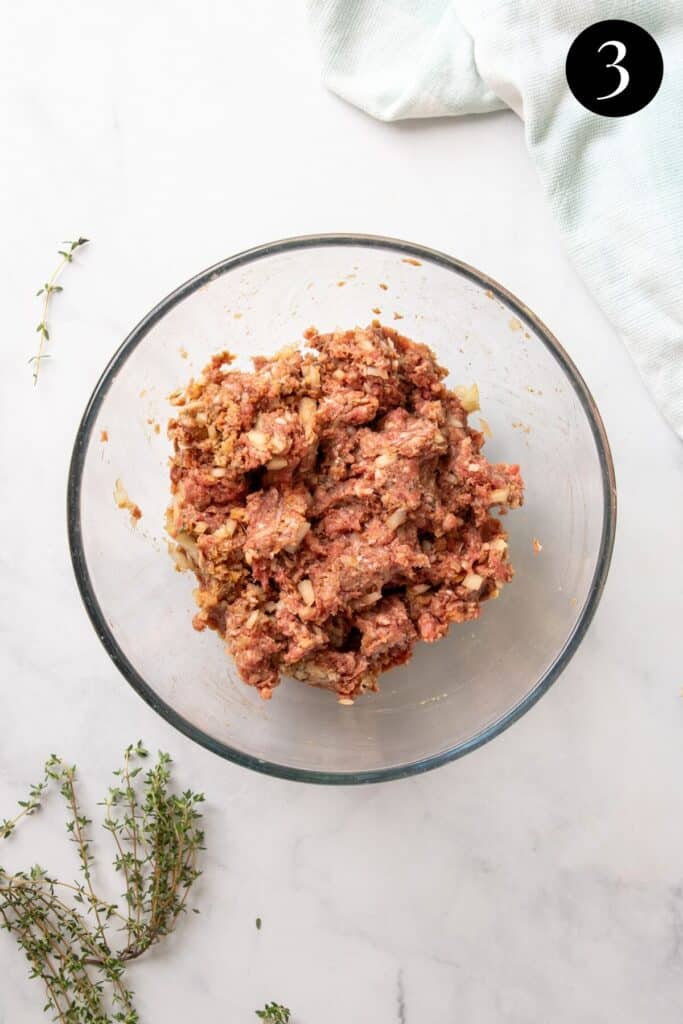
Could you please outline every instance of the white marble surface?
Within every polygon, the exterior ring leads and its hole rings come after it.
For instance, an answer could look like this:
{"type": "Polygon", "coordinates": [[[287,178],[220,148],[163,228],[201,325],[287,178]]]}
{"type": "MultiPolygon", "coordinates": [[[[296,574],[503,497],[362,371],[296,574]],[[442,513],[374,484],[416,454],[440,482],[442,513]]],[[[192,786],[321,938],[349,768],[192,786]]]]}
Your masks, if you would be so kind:
{"type": "MultiPolygon", "coordinates": [[[[205,912],[133,970],[143,1021],[250,1021],[255,1007],[272,997],[294,1008],[296,1024],[422,1024],[438,1020],[486,1024],[679,1024],[683,1016],[683,710],[681,696],[681,448],[652,405],[617,338],[566,260],[524,149],[522,127],[512,114],[392,127],[374,123],[321,90],[302,10],[274,0],[255,5],[207,0],[109,4],[38,0],[6,10],[0,41],[2,260],[3,361],[0,436],[3,451],[0,815],[9,811],[47,752],[57,749],[88,769],[87,794],[96,799],[123,745],[139,735],[174,754],[180,774],[208,793],[209,853],[198,899],[205,912]],[[152,304],[192,273],[235,251],[278,236],[328,230],[358,230],[414,239],[460,255],[505,283],[541,315],[569,349],[598,401],[613,446],[620,503],[616,554],[604,597],[588,637],[562,679],[522,721],[482,750],[428,776],[374,787],[330,790],[275,781],[222,762],[167,727],[127,686],[100,647],[78,598],[67,553],[64,510],[67,465],[77,422],[101,368],[127,331],[152,304]],[[52,265],[55,242],[84,232],[94,243],[66,278],[53,315],[55,358],[34,391],[26,361],[35,344],[36,288],[52,265]]],[[[8,937],[0,934],[0,1023],[40,1020],[41,995],[8,937]]],[[[1,850],[9,868],[34,859],[68,865],[62,836],[49,830],[51,811],[1,850]]]]}

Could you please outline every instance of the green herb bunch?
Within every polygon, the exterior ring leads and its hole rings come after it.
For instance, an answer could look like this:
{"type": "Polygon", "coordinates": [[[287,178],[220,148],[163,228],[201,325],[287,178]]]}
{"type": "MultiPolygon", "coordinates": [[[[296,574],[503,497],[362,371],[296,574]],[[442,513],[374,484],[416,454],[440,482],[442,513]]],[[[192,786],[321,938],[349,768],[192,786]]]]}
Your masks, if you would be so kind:
{"type": "Polygon", "coordinates": [[[257,1010],[255,1015],[268,1024],[289,1024],[291,1011],[282,1005],[271,1002],[265,1006],[263,1010],[257,1010]]]}
{"type": "Polygon", "coordinates": [[[58,251],[61,260],[50,277],[37,292],[37,296],[43,296],[42,315],[41,320],[35,329],[40,336],[38,352],[28,362],[33,365],[33,375],[34,385],[37,385],[42,360],[48,357],[44,350],[45,343],[50,339],[47,319],[49,306],[53,295],[63,290],[62,286],[55,284],[57,278],[67,264],[72,262],[74,253],[77,249],[89,242],[88,238],[80,237],[75,240],[62,243],[66,248],[58,251]]]}
{"type": "Polygon", "coordinates": [[[42,979],[46,994],[45,1011],[52,1011],[55,1020],[64,1024],[138,1024],[139,1020],[125,977],[126,966],[172,931],[187,905],[188,894],[200,873],[196,862],[204,842],[199,806],[204,795],[187,790],[179,794],[171,790],[171,758],[160,751],[156,764],[144,773],[141,763],[149,754],[140,741],[125,750],[122,768],[114,772],[116,780],[103,803],[105,810],[104,829],[111,834],[115,849],[114,867],[124,880],[123,905],[109,903],[96,895],[93,878],[94,858],[90,836],[91,819],[82,814],[77,795],[76,768],[54,755],[47,760],[42,781],[31,787],[28,799],[19,802],[20,812],[12,819],[0,820],[0,838],[10,837],[21,818],[37,813],[47,789],[53,785],[59,789],[68,809],[67,831],[78,852],[81,879],[73,883],[58,881],[39,865],[11,875],[0,866],[0,926],[12,934],[30,962],[30,976],[42,979]]]}

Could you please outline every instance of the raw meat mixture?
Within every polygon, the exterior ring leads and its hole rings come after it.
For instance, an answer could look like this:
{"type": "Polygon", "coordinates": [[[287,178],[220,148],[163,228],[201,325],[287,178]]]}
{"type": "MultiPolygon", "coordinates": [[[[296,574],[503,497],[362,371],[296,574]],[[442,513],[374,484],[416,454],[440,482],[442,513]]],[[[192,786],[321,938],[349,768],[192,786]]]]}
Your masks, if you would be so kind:
{"type": "Polygon", "coordinates": [[[198,578],[196,629],[213,628],[223,636],[244,681],[268,699],[284,674],[334,691],[344,704],[376,686],[379,674],[408,660],[417,641],[436,642],[453,624],[477,618],[483,601],[495,597],[512,576],[505,533],[492,511],[520,507],[524,490],[518,465],[490,464],[481,452],[485,435],[467,425],[468,413],[479,407],[476,387],[449,391],[442,382],[448,372],[438,365],[431,350],[374,321],[368,328],[328,334],[306,331],[310,352],[290,347],[271,358],[254,357],[254,373],[230,370],[231,355],[216,355],[200,377],[170,397],[178,412],[168,427],[174,447],[171,470],[173,500],[167,520],[180,568],[191,568],[198,578]]]}

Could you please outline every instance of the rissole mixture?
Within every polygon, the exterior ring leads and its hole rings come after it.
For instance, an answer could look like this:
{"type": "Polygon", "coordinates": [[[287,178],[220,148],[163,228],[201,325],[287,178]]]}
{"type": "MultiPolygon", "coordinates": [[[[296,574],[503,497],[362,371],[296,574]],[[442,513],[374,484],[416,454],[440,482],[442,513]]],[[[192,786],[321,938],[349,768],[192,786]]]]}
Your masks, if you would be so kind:
{"type": "Polygon", "coordinates": [[[214,628],[224,637],[244,681],[269,699],[283,674],[335,691],[344,703],[376,687],[379,674],[408,660],[418,639],[430,642],[443,638],[450,624],[474,619],[514,573],[507,559],[506,535],[491,511],[520,507],[524,490],[518,465],[490,464],[481,453],[485,435],[467,425],[468,412],[477,408],[476,389],[449,391],[442,382],[448,372],[438,365],[431,350],[374,321],[368,328],[328,334],[306,331],[310,352],[289,348],[271,358],[255,357],[253,373],[230,370],[231,355],[217,354],[199,378],[170,397],[178,412],[168,427],[174,447],[171,470],[173,502],[168,512],[168,530],[176,542],[179,567],[192,569],[197,577],[195,629],[214,628]]]}

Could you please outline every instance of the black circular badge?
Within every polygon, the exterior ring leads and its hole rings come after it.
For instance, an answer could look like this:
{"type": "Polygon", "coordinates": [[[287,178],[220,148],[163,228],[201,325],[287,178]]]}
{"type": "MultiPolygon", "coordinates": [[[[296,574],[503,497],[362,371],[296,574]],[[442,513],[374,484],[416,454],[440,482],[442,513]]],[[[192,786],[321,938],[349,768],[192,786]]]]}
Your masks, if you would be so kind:
{"type": "Polygon", "coordinates": [[[575,98],[585,107],[594,113],[609,117],[622,117],[639,111],[651,101],[659,90],[663,76],[663,61],[660,49],[652,36],[640,26],[626,20],[606,20],[591,25],[579,34],[570,47],[566,60],[566,76],[569,87],[575,98]]]}

